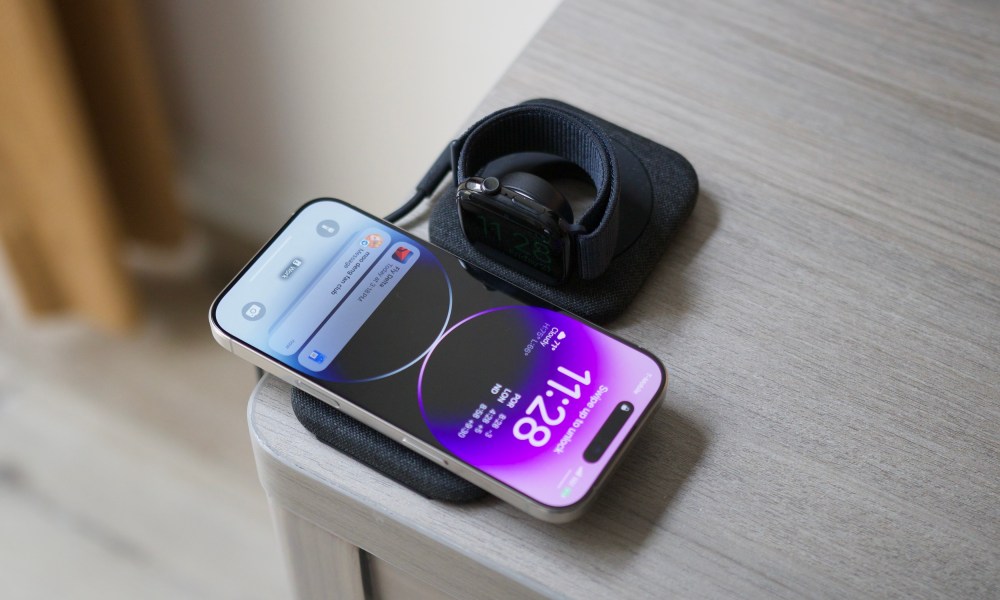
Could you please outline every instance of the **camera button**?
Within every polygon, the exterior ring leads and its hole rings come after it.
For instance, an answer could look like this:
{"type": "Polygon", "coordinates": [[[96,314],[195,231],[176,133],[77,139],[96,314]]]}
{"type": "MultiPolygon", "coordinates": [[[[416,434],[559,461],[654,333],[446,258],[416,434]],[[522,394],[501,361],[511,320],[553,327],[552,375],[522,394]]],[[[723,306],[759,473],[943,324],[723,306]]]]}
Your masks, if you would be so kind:
{"type": "Polygon", "coordinates": [[[402,445],[414,451],[418,454],[440,465],[444,465],[446,461],[431,450],[423,447],[423,443],[404,436],[401,441],[402,445]]]}

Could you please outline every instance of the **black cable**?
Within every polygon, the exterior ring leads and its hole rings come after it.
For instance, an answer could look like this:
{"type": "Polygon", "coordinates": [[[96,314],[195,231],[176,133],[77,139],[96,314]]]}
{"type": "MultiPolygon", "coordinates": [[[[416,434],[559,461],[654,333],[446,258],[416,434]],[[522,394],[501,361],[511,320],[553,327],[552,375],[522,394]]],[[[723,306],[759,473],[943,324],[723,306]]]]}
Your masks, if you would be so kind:
{"type": "Polygon", "coordinates": [[[426,198],[431,195],[443,179],[451,170],[451,148],[449,145],[439,156],[417,185],[414,195],[401,206],[384,219],[389,222],[395,222],[407,215],[426,198]]]}
{"type": "Polygon", "coordinates": [[[414,195],[401,206],[384,218],[386,222],[394,223],[408,214],[428,195],[421,190],[417,190],[414,195]]]}

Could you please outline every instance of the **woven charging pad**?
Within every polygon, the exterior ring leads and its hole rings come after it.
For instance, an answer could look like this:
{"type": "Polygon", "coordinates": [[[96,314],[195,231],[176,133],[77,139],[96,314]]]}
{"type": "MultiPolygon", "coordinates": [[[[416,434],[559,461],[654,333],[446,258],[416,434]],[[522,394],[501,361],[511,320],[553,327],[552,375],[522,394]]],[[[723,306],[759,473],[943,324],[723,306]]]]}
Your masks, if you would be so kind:
{"type": "Polygon", "coordinates": [[[695,206],[699,188],[697,175],[693,167],[682,155],[671,149],[579,109],[555,100],[541,99],[526,102],[546,104],[571,111],[603,128],[618,149],[622,177],[642,179],[635,187],[650,190],[652,203],[648,218],[641,226],[641,231],[624,232],[619,235],[637,235],[638,239],[614,258],[605,273],[596,279],[586,281],[577,279],[555,286],[546,285],[492,260],[473,248],[465,236],[459,219],[454,182],[447,184],[433,206],[429,227],[431,241],[474,265],[522,288],[561,308],[597,323],[607,323],[625,310],[660,259],[670,240],[685,222],[695,206]]]}
{"type": "Polygon", "coordinates": [[[399,483],[430,499],[454,502],[469,502],[486,496],[486,492],[377,431],[344,414],[304,391],[293,387],[291,394],[292,407],[299,421],[322,442],[366,465],[399,483]]]}

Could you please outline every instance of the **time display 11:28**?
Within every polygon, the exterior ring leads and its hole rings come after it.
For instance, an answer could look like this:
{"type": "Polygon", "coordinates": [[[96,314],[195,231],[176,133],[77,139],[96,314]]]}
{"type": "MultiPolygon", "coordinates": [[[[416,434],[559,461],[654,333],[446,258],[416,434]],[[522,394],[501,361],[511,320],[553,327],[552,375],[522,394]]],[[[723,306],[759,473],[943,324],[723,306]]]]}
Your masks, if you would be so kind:
{"type": "Polygon", "coordinates": [[[550,441],[552,434],[550,427],[558,426],[565,420],[567,415],[565,407],[569,405],[572,400],[579,400],[583,394],[583,386],[589,386],[591,382],[591,375],[589,370],[585,370],[582,375],[578,374],[563,366],[558,366],[557,371],[574,382],[571,389],[552,379],[547,380],[548,389],[542,394],[537,395],[528,406],[524,416],[515,423],[512,430],[515,438],[529,442],[533,447],[543,447],[550,441]],[[546,403],[545,398],[553,399],[557,394],[562,395],[561,399],[553,409],[546,403]],[[542,424],[532,415],[537,414],[542,424]]]}

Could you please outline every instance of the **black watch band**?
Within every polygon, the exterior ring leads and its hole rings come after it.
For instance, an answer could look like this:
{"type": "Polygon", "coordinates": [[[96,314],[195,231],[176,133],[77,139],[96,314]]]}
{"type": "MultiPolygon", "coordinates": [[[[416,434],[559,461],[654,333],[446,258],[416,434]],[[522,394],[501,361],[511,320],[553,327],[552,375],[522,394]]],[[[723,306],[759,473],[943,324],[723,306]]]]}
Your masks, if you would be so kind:
{"type": "Polygon", "coordinates": [[[619,227],[619,170],[611,140],[604,131],[588,120],[557,107],[535,104],[521,104],[495,112],[480,120],[452,144],[452,163],[456,186],[469,177],[475,176],[494,159],[518,152],[541,152],[559,156],[577,164],[591,177],[596,189],[594,202],[576,222],[583,230],[573,235],[575,271],[581,279],[594,279],[605,271],[614,256],[619,227]]]}

